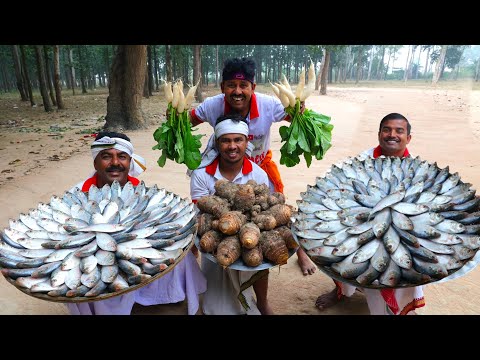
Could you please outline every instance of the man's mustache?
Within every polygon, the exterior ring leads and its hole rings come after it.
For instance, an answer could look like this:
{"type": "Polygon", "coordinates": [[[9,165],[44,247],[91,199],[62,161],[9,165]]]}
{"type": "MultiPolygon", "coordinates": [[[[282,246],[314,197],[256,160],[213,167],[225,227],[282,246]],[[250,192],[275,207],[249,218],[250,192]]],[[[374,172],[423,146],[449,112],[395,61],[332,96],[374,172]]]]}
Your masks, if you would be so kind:
{"type": "Polygon", "coordinates": [[[122,172],[126,170],[124,169],[126,168],[122,167],[111,166],[106,169],[107,172],[122,172]]]}

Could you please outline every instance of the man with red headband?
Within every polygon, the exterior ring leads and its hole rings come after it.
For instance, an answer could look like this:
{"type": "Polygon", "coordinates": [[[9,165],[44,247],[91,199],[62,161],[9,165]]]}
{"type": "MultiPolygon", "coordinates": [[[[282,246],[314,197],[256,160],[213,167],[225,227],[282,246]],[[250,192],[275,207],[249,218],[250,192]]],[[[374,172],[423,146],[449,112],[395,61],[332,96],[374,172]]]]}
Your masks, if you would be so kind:
{"type": "MultiPolygon", "coordinates": [[[[249,141],[253,146],[253,150],[248,158],[262,168],[267,173],[271,191],[283,192],[283,185],[278,168],[272,158],[272,152],[270,148],[270,129],[273,123],[284,120],[291,121],[286,113],[283,106],[278,98],[260,93],[254,93],[256,85],[254,80],[256,68],[254,60],[250,58],[234,58],[225,60],[222,76],[221,88],[222,94],[210,97],[190,112],[192,125],[195,126],[205,121],[214,127],[218,117],[229,113],[238,113],[246,119],[249,124],[249,141]]],[[[299,265],[304,275],[312,275],[316,270],[316,266],[300,247],[297,253],[299,265]]]]}
{"type": "MultiPolygon", "coordinates": [[[[134,291],[108,299],[94,302],[68,303],[67,307],[72,315],[129,315],[135,303],[145,306],[179,302],[188,299],[188,314],[195,315],[199,307],[199,294],[206,291],[206,280],[193,254],[189,252],[185,258],[175,266],[173,270],[153,282],[134,291]]],[[[74,193],[79,189],[84,192],[88,192],[91,186],[94,185],[100,188],[107,184],[111,185],[116,179],[123,187],[129,180],[135,187],[141,182],[135,177],[146,170],[145,161],[142,157],[134,153],[134,149],[129,137],[122,133],[110,132],[100,132],[95,139],[91,146],[91,150],[95,170],[91,177],[79,183],[69,191],[74,193]]]]}
{"type": "MultiPolygon", "coordinates": [[[[423,307],[425,303],[422,286],[408,288],[388,289],[379,290],[375,289],[359,288],[359,291],[363,292],[366,297],[369,309],[371,315],[400,315],[415,314],[415,309],[423,307]]],[[[390,113],[383,118],[380,123],[378,135],[379,145],[362,153],[361,157],[371,157],[376,158],[382,155],[386,156],[405,157],[411,156],[406,146],[407,146],[411,139],[411,126],[408,120],[403,115],[396,113],[390,113]]],[[[351,297],[357,288],[348,284],[334,280],[336,287],[330,292],[319,296],[316,301],[317,308],[323,310],[338,303],[344,296],[351,297]]]]}

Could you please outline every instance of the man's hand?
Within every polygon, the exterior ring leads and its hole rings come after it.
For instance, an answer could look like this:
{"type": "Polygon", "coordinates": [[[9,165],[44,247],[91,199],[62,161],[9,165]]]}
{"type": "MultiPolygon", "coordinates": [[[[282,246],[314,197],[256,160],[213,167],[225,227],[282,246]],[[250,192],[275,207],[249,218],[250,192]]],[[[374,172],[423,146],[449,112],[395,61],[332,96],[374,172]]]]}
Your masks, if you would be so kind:
{"type": "Polygon", "coordinates": [[[300,113],[303,114],[305,110],[305,101],[301,101],[300,104],[300,113]]]}

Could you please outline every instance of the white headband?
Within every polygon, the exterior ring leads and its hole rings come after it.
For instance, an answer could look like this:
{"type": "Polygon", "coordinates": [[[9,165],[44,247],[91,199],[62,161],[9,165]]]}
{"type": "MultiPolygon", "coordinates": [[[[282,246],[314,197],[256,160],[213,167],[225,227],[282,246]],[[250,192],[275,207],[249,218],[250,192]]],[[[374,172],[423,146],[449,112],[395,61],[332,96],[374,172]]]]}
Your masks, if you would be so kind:
{"type": "Polygon", "coordinates": [[[106,136],[94,141],[91,145],[91,153],[94,160],[102,150],[109,149],[114,149],[125,152],[134,159],[130,163],[129,175],[133,177],[137,176],[146,170],[146,162],[144,158],[138,155],[133,153],[134,151],[133,145],[128,141],[124,139],[120,138],[111,138],[106,136]]]}
{"type": "Polygon", "coordinates": [[[217,124],[214,131],[216,140],[223,135],[232,133],[237,134],[243,134],[248,138],[249,133],[248,124],[242,121],[235,122],[230,119],[226,119],[217,124]]]}

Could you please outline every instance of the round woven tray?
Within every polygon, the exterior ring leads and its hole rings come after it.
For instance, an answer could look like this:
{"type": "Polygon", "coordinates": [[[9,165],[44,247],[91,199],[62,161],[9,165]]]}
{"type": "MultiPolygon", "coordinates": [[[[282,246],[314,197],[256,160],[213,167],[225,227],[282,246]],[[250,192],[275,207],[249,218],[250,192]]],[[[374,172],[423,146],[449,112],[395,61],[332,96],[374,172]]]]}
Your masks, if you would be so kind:
{"type": "MultiPolygon", "coordinates": [[[[354,279],[347,279],[343,278],[340,274],[332,270],[330,266],[319,264],[311,258],[311,259],[321,271],[333,279],[357,287],[375,289],[387,289],[404,288],[420,286],[420,285],[433,283],[441,281],[446,281],[460,277],[452,275],[458,271],[462,270],[460,274],[464,275],[468,271],[474,268],[480,261],[480,257],[476,256],[466,263],[470,265],[462,271],[463,267],[459,269],[450,270],[448,276],[441,279],[436,280],[432,281],[428,281],[424,283],[417,283],[415,284],[402,282],[393,287],[386,286],[376,281],[370,284],[363,285],[359,283],[354,279]]],[[[292,229],[292,233],[298,244],[299,242],[298,238],[293,229],[293,223],[290,229],[292,229]]]]}
{"type": "Polygon", "coordinates": [[[5,277],[6,280],[16,287],[16,288],[24,293],[33,297],[52,302],[71,303],[91,302],[105,300],[117,296],[125,294],[138,289],[153,282],[154,281],[159,279],[168,273],[178,264],[183,260],[190,250],[194,243],[193,240],[183,251],[181,255],[177,259],[174,264],[169,265],[165,270],[153,276],[147,280],[139,284],[131,286],[126,289],[117,292],[105,293],[95,297],[63,297],[61,296],[57,297],[53,297],[43,293],[32,292],[28,289],[19,287],[15,284],[15,280],[8,277],[5,277]]]}

